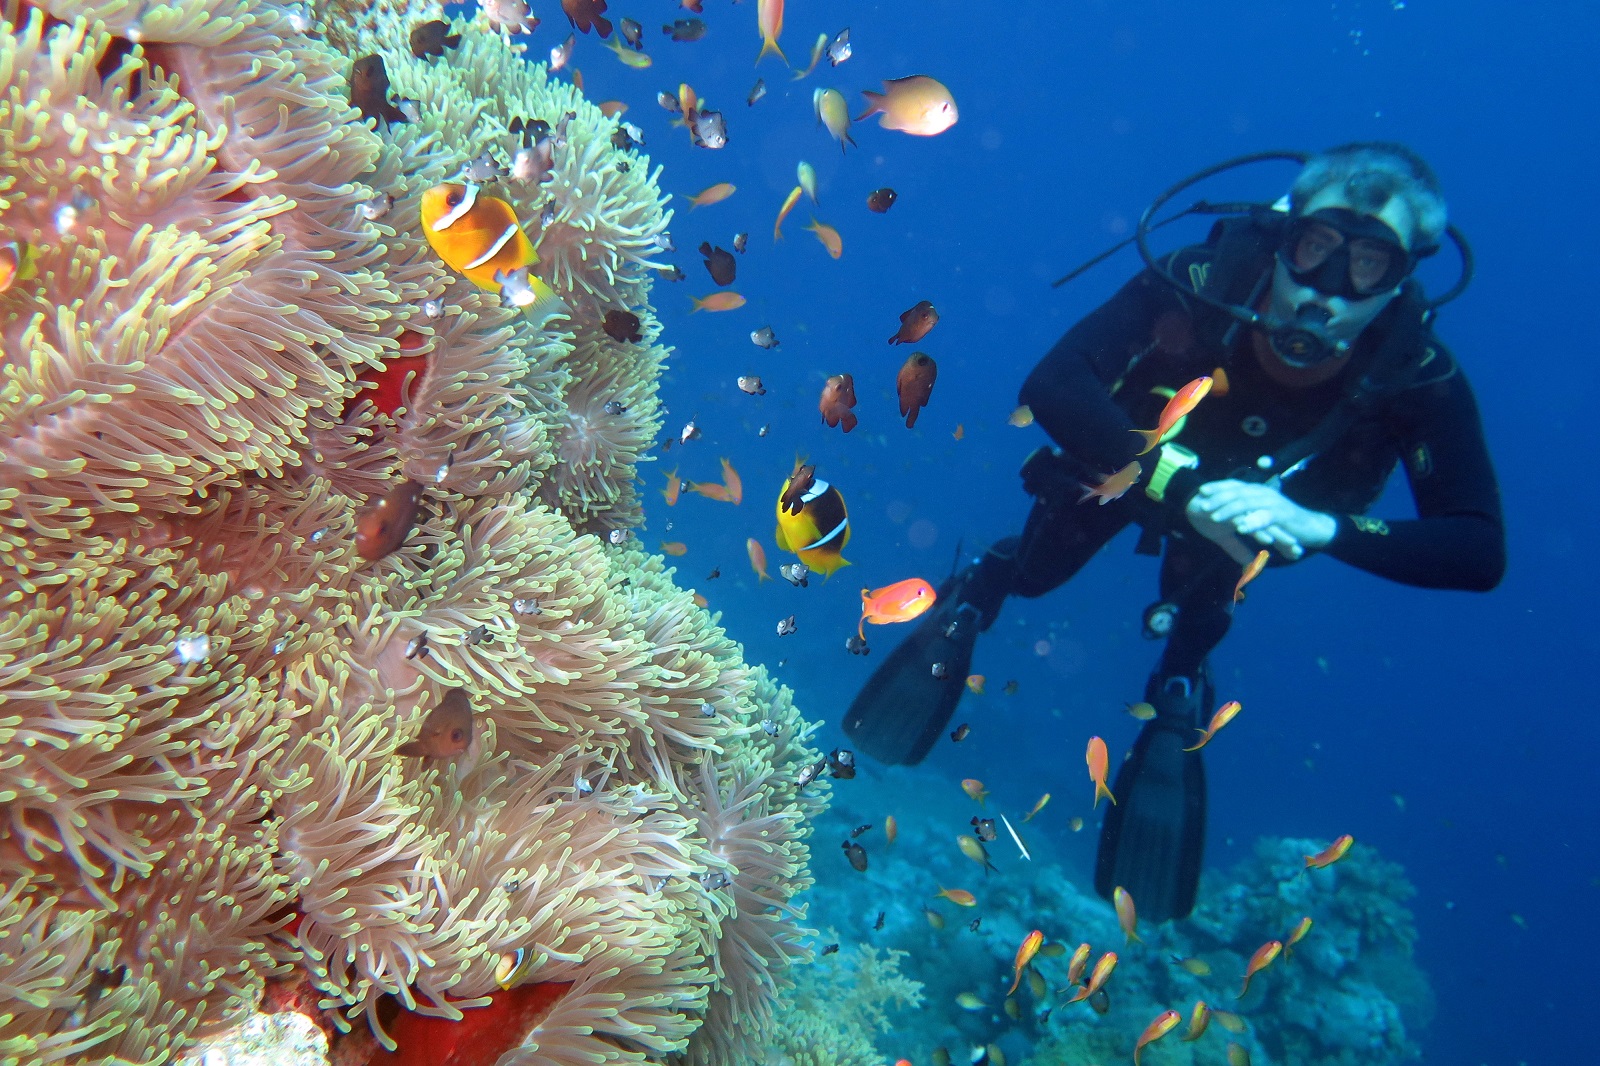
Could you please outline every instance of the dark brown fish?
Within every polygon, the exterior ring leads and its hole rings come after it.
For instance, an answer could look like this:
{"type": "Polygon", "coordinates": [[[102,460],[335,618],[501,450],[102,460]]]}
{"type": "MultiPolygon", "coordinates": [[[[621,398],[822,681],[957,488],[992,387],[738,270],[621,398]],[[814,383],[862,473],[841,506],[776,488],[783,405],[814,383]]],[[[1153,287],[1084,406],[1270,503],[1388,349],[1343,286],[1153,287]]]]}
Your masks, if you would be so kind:
{"type": "Polygon", "coordinates": [[[395,750],[402,756],[432,758],[451,758],[465,751],[473,740],[475,726],[470,701],[464,688],[453,688],[446,691],[424,720],[416,740],[405,743],[395,750]]]}
{"type": "Polygon", "coordinates": [[[699,252],[704,258],[704,264],[716,285],[724,287],[731,285],[736,277],[737,265],[733,254],[720,247],[714,247],[708,242],[703,242],[699,247],[699,252]]]}
{"type": "Polygon", "coordinates": [[[900,315],[901,327],[888,340],[889,344],[915,343],[924,338],[939,321],[939,315],[931,303],[924,299],[900,315]]]}
{"type": "Polygon", "coordinates": [[[867,205],[870,210],[879,213],[886,213],[894,204],[898,197],[897,191],[889,187],[883,187],[872,192],[867,199],[867,205]]]}
{"type": "Polygon", "coordinates": [[[631,18],[623,17],[619,23],[619,31],[624,41],[634,50],[642,50],[642,37],[643,31],[642,24],[631,18]]]}
{"type": "Polygon", "coordinates": [[[859,872],[865,872],[868,867],[868,854],[865,848],[849,839],[842,843],[842,848],[852,868],[859,872]]]}
{"type": "Polygon", "coordinates": [[[676,19],[672,24],[663,25],[663,33],[669,35],[675,42],[688,42],[697,41],[705,36],[707,29],[706,23],[702,19],[696,18],[676,19]]]}
{"type": "Polygon", "coordinates": [[[414,527],[424,487],[422,483],[408,478],[393,488],[359,516],[356,525],[355,544],[358,554],[369,560],[381,559],[401,547],[414,527]]]}
{"type": "Polygon", "coordinates": [[[404,113],[397,107],[389,102],[388,96],[390,87],[383,58],[376,53],[357,59],[352,68],[349,81],[352,105],[358,108],[364,118],[376,120],[380,123],[406,121],[404,113]]]}
{"type": "Polygon", "coordinates": [[[804,464],[797,459],[796,466],[780,499],[780,507],[791,515],[798,516],[804,508],[804,496],[813,487],[815,480],[815,466],[811,464],[804,464]]]}
{"type": "Polygon", "coordinates": [[[601,38],[608,37],[612,31],[612,23],[602,15],[607,9],[606,0],[561,0],[561,5],[570,22],[578,31],[587,33],[594,29],[601,38]]]}
{"type": "Polygon", "coordinates": [[[1095,1012],[1101,1015],[1108,1013],[1110,1007],[1109,1000],[1109,994],[1105,988],[1101,987],[1088,997],[1088,1002],[1095,1012]]]}
{"type": "Polygon", "coordinates": [[[896,385],[899,402],[900,414],[905,417],[907,429],[914,427],[921,409],[928,404],[936,380],[937,368],[935,361],[924,352],[913,352],[898,372],[896,385]]]}
{"type": "Polygon", "coordinates": [[[857,404],[852,377],[849,373],[828,377],[821,394],[819,409],[823,420],[830,428],[838,426],[842,423],[844,432],[848,433],[858,424],[858,420],[851,410],[857,404]]]}
{"type": "Polygon", "coordinates": [[[449,22],[442,20],[433,20],[416,25],[412,30],[410,36],[410,46],[414,56],[418,58],[443,57],[446,48],[454,49],[459,45],[461,40],[460,34],[449,34],[449,22]]]}
{"type": "Polygon", "coordinates": [[[603,323],[603,332],[619,343],[638,343],[642,342],[641,322],[638,316],[630,312],[614,309],[606,312],[603,323]]]}

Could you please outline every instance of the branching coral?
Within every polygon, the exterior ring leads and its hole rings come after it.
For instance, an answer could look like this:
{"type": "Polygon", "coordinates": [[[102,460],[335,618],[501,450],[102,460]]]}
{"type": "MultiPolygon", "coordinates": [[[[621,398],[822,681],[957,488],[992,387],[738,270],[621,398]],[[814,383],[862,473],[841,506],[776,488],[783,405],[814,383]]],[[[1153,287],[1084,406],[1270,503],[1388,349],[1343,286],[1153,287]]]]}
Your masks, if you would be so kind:
{"type": "Polygon", "coordinates": [[[407,1018],[490,1019],[517,1062],[585,1064],[677,1057],[714,1066],[741,1061],[760,1039],[800,937],[794,894],[808,883],[806,834],[827,788],[797,786],[813,727],[651,557],[593,534],[637,523],[636,470],[659,427],[655,382],[665,355],[647,295],[668,217],[647,162],[610,145],[613,124],[572,88],[524,61],[487,22],[457,23],[463,44],[441,58],[417,59],[405,42],[424,5],[323,5],[309,31],[287,9],[238,1],[0,0],[0,241],[26,244],[39,267],[0,292],[0,1015],[0,1060],[158,1062],[252,1016],[266,985],[301,988],[327,1027],[407,1034],[407,1018]],[[538,242],[541,273],[573,311],[541,327],[446,269],[422,239],[420,194],[484,151],[506,161],[514,116],[565,126],[549,181],[497,186],[538,242]],[[396,550],[373,560],[357,552],[357,516],[405,477],[423,486],[417,524],[396,550]],[[427,98],[415,121],[363,118],[350,99],[353,60],[382,55],[395,97],[427,98]],[[471,743],[451,757],[396,754],[452,690],[472,708],[471,743]],[[600,326],[611,309],[639,315],[646,344],[615,343],[600,326]]]}

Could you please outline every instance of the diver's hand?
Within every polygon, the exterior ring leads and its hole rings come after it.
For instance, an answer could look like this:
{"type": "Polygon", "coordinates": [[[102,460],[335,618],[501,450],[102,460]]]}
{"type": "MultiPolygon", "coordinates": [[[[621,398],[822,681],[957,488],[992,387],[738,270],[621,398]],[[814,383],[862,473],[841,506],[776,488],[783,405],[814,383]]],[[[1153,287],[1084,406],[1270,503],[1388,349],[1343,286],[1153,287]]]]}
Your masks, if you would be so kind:
{"type": "Polygon", "coordinates": [[[1187,505],[1191,521],[1199,529],[1196,517],[1201,516],[1241,537],[1249,537],[1258,544],[1272,548],[1289,559],[1300,559],[1306,551],[1324,548],[1337,532],[1337,522],[1332,516],[1301,507],[1276,489],[1263,485],[1229,479],[1203,484],[1187,505]]]}
{"type": "Polygon", "coordinates": [[[1230,524],[1217,522],[1209,512],[1199,507],[1197,503],[1201,498],[1197,492],[1186,508],[1186,515],[1193,528],[1204,537],[1217,545],[1242,567],[1249,565],[1257,553],[1241,539],[1230,524]]]}

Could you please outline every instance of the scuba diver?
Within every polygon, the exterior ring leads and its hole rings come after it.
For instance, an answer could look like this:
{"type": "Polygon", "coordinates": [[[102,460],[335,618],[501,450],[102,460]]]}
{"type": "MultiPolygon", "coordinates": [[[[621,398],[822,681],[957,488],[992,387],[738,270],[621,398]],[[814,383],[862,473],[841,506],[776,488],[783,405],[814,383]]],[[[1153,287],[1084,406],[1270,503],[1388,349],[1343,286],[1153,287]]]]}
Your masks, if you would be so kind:
{"type": "MultiPolygon", "coordinates": [[[[1116,776],[1099,841],[1094,886],[1108,900],[1121,885],[1151,921],[1186,917],[1195,905],[1204,843],[1206,798],[1201,752],[1187,751],[1216,702],[1206,659],[1230,628],[1237,582],[1263,548],[1279,566],[1319,553],[1392,581],[1428,588],[1488,591],[1503,577],[1505,550],[1500,499],[1473,394],[1457,362],[1431,331],[1438,307],[1463,292],[1473,273],[1469,246],[1448,219],[1437,180],[1426,162],[1399,143],[1355,143],[1317,154],[1263,153],[1218,164],[1170,188],[1146,210],[1132,238],[1146,267],[1107,302],[1072,327],[1027,376],[1018,396],[1055,444],[1037,450],[1021,468],[1024,488],[1035,500],[1020,536],[1004,539],[944,583],[935,606],[871,676],[846,713],[843,726],[858,750],[885,763],[919,763],[944,730],[964,689],[977,634],[992,627],[1007,595],[1038,597],[1060,586],[1130,522],[1143,528],[1137,551],[1162,555],[1158,602],[1145,612],[1145,635],[1167,641],[1143,697],[1155,709],[1116,776]],[[1157,224],[1152,219],[1176,194],[1224,170],[1272,159],[1303,163],[1288,195],[1274,204],[1200,202],[1157,224]],[[1192,214],[1221,215],[1204,243],[1155,258],[1148,246],[1150,231],[1192,214]],[[1432,301],[1412,273],[1449,236],[1462,260],[1460,280],[1432,301]],[[1365,517],[1398,463],[1404,464],[1417,515],[1414,520],[1365,517]],[[1142,455],[1168,399],[1203,375],[1214,379],[1210,393],[1142,455]],[[1085,503],[1087,490],[1140,463],[1138,482],[1118,498],[1085,503]]],[[[1112,255],[1115,247],[1061,281],[1112,255]]]]}

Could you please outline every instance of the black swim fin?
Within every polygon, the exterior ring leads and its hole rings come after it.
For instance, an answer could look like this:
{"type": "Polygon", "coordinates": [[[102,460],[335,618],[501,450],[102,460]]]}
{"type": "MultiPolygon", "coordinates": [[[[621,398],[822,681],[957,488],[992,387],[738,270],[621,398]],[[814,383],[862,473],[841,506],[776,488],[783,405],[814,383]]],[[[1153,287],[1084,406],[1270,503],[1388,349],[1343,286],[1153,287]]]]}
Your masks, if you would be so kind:
{"type": "Polygon", "coordinates": [[[858,693],[843,718],[843,727],[857,751],[883,763],[914,765],[924,759],[946,727],[965,688],[977,635],[993,622],[1014,578],[1014,558],[991,551],[975,564],[946,580],[939,590],[936,603],[906,639],[889,654],[858,693]]]}
{"type": "Polygon", "coordinates": [[[1131,895],[1140,918],[1155,922],[1187,917],[1195,905],[1203,856],[1206,820],[1206,784],[1201,753],[1182,750],[1198,741],[1201,710],[1212,702],[1213,690],[1203,666],[1197,683],[1182,677],[1152,679],[1146,698],[1157,710],[1157,716],[1145,724],[1130,754],[1118,770],[1112,789],[1116,802],[1107,810],[1100,837],[1095,872],[1095,891],[1109,901],[1119,885],[1131,895]]]}

